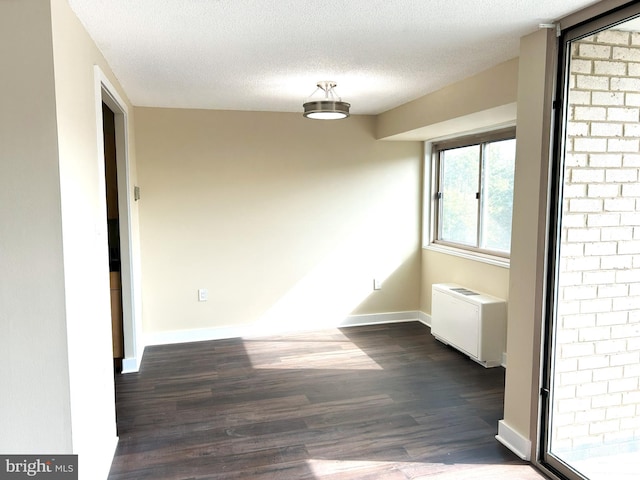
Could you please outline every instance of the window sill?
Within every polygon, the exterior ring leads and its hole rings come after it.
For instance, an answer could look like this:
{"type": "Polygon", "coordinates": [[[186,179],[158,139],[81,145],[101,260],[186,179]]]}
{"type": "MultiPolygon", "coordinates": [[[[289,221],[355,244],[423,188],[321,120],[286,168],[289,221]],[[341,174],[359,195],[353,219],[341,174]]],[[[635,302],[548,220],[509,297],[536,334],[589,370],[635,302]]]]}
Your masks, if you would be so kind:
{"type": "Polygon", "coordinates": [[[510,259],[487,254],[480,253],[448,246],[433,244],[423,246],[423,249],[460,257],[463,258],[488,264],[504,268],[510,268],[510,259]]]}

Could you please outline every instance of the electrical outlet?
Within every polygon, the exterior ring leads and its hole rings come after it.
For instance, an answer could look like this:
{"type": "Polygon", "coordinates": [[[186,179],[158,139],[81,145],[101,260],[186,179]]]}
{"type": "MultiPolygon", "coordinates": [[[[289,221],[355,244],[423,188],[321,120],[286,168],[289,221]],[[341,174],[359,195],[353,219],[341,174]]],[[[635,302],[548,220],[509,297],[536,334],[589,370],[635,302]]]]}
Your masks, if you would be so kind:
{"type": "Polygon", "coordinates": [[[373,283],[373,289],[376,290],[380,290],[382,285],[382,281],[380,279],[374,278],[373,283]]]}
{"type": "Polygon", "coordinates": [[[200,302],[204,302],[208,300],[208,290],[203,288],[202,289],[198,289],[198,301],[200,302]]]}

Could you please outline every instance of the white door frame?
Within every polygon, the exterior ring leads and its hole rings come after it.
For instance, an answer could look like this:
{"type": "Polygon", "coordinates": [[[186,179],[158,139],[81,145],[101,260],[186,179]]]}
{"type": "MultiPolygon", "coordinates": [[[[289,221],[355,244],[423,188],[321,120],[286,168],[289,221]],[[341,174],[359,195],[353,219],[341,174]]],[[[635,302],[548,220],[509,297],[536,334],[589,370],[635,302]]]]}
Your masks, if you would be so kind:
{"type": "Polygon", "coordinates": [[[102,105],[103,101],[115,114],[116,149],[120,241],[123,324],[124,346],[124,357],[122,365],[122,373],[138,372],[144,350],[142,339],[139,310],[139,276],[134,266],[138,264],[133,247],[132,236],[132,207],[133,191],[130,180],[130,168],[128,152],[128,107],[99,66],[94,65],[96,116],[98,143],[98,160],[104,170],[104,150],[102,105]]]}

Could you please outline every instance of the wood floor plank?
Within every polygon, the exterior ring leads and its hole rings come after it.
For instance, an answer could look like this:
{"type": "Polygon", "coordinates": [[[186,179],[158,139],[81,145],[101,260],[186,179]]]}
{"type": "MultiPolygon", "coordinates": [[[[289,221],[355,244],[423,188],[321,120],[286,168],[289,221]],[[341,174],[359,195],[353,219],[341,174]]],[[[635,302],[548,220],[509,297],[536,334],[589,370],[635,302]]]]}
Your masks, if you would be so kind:
{"type": "Polygon", "coordinates": [[[108,480],[131,480],[340,479],[353,480],[380,479],[401,480],[427,478],[446,479],[506,478],[539,479],[546,478],[501,445],[494,438],[503,407],[504,377],[503,368],[485,369],[454,350],[436,341],[425,326],[416,322],[346,328],[251,339],[237,339],[148,347],[139,373],[116,376],[117,411],[119,442],[108,480]]]}

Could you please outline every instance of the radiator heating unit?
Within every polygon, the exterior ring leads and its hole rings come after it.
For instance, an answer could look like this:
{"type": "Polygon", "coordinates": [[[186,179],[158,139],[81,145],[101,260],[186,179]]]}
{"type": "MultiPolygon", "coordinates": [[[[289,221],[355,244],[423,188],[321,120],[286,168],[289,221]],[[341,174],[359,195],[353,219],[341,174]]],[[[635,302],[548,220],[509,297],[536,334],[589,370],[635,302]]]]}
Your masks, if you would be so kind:
{"type": "Polygon", "coordinates": [[[433,284],[432,292],[431,332],[436,339],[457,349],[485,367],[494,367],[502,364],[506,345],[506,304],[505,300],[471,290],[456,284],[433,284]]]}

